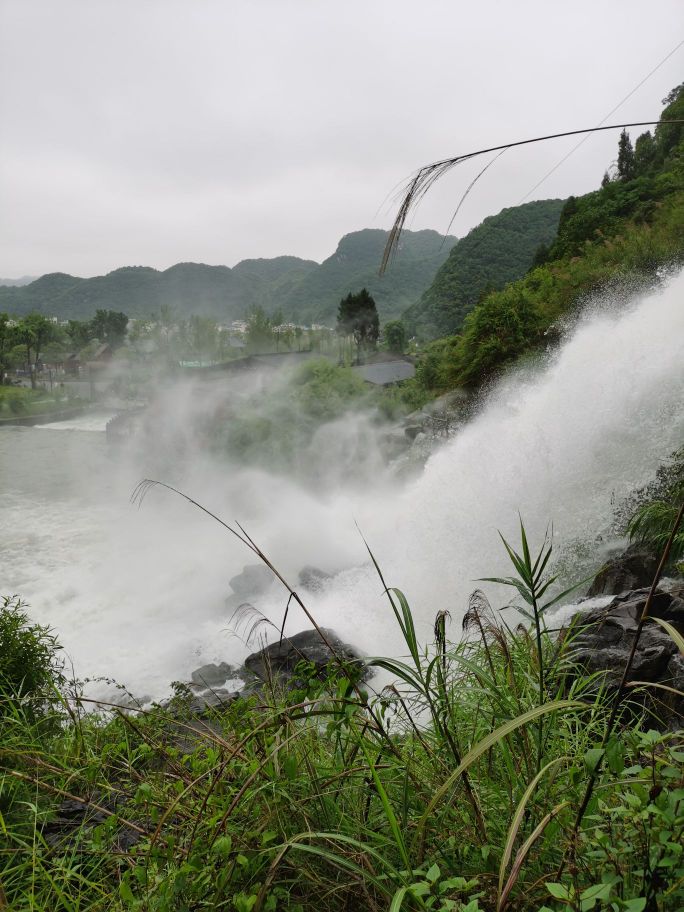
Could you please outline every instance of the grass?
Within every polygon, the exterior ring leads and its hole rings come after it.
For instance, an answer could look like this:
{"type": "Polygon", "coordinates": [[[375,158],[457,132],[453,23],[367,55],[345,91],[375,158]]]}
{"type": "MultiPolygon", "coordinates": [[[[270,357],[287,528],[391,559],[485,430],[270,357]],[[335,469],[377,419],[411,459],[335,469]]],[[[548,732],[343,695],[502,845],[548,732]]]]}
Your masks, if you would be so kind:
{"type": "Polygon", "coordinates": [[[551,554],[547,543],[534,555],[522,531],[519,552],[507,545],[516,575],[510,578],[530,615],[530,626],[507,627],[479,592],[473,595],[456,642],[449,640],[449,615],[437,614],[434,643],[418,643],[410,607],[401,591],[385,586],[389,618],[399,625],[407,648],[402,658],[372,657],[367,663],[390,674],[394,682],[376,695],[333,664],[325,681],[303,668],[301,687],[288,691],[271,681],[260,694],[231,704],[202,722],[191,715],[181,689],[169,707],[85,712],[89,705],[51,664],[53,686],[42,693],[42,711],[6,679],[1,709],[0,772],[0,907],[18,912],[93,912],[213,910],[371,910],[468,910],[679,910],[684,904],[684,743],[680,732],[661,733],[631,687],[621,702],[572,664],[572,631],[557,640],[545,628],[543,607],[551,554]],[[591,793],[580,821],[576,814],[591,783],[591,793]]]}
{"type": "Polygon", "coordinates": [[[63,393],[50,393],[40,389],[34,390],[23,387],[0,386],[0,419],[8,419],[41,416],[57,412],[67,407],[81,404],[80,400],[71,398],[67,399],[63,393]]]}

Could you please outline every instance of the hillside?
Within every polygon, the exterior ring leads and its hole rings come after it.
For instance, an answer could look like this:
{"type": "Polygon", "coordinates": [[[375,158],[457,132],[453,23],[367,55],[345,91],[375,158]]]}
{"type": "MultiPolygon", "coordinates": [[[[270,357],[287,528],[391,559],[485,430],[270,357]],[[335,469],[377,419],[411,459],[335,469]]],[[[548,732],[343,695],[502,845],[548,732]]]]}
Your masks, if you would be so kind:
{"type": "Polygon", "coordinates": [[[485,292],[503,288],[506,284],[522,277],[532,264],[536,253],[541,245],[549,246],[555,237],[564,200],[553,199],[532,202],[516,207],[504,209],[497,215],[490,216],[472,230],[456,245],[421,298],[406,310],[403,316],[412,331],[422,338],[433,338],[460,330],[465,318],[485,292]]]}
{"type": "Polygon", "coordinates": [[[164,304],[182,319],[200,313],[225,320],[240,318],[252,307],[259,306],[269,309],[277,304],[278,297],[318,264],[291,257],[280,257],[273,260],[249,260],[233,268],[191,263],[177,264],[164,271],[138,266],[121,268],[102,276],[85,279],[59,273],[49,274],[24,287],[0,287],[0,310],[19,315],[34,311],[71,319],[89,319],[98,308],[122,311],[133,317],[144,317],[157,313],[164,304]]]}
{"type": "Polygon", "coordinates": [[[398,254],[384,276],[377,275],[388,235],[384,230],[367,229],[343,236],[334,254],[323,262],[317,270],[311,272],[281,303],[285,315],[308,322],[334,323],[339,302],[342,297],[363,287],[367,288],[375,300],[382,321],[398,317],[411,304],[419,298],[449,254],[458,239],[429,230],[405,233],[398,254]]]}
{"type": "Polygon", "coordinates": [[[181,319],[198,313],[225,321],[242,318],[257,305],[270,313],[280,309],[288,318],[300,323],[323,322],[334,324],[340,298],[365,286],[374,294],[382,320],[396,316],[421,295],[448,254],[456,239],[443,237],[434,231],[406,232],[398,258],[383,279],[376,274],[388,233],[380,230],[364,230],[346,235],[340,242],[335,253],[321,264],[291,256],[241,261],[233,268],[192,263],[177,264],[164,271],[140,266],[123,267],[106,275],[85,279],[59,273],[46,275],[23,287],[0,287],[0,310],[20,316],[32,311],[73,319],[91,318],[97,309],[122,311],[133,317],[144,317],[157,313],[164,304],[181,319]]]}
{"type": "MultiPolygon", "coordinates": [[[[417,384],[433,393],[454,387],[477,387],[518,358],[547,344],[560,334],[561,319],[579,310],[587,297],[621,283],[634,290],[658,281],[659,271],[684,263],[684,131],[681,124],[658,124],[654,132],[641,134],[633,145],[625,135],[619,143],[616,174],[605,176],[600,189],[580,197],[570,197],[562,210],[556,239],[546,254],[545,261],[531,269],[523,278],[485,296],[466,317],[460,333],[436,340],[426,349],[417,370],[417,384]]],[[[684,83],[669,94],[661,120],[684,118],[684,83]]]]}

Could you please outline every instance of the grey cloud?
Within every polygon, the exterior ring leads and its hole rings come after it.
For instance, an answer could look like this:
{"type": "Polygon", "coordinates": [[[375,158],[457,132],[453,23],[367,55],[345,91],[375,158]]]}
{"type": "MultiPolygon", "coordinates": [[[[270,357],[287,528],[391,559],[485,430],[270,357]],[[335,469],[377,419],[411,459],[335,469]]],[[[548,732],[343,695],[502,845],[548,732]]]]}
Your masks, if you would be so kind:
{"type": "MultiPolygon", "coordinates": [[[[148,1],[5,0],[0,15],[0,116],[3,129],[0,176],[0,276],[59,269],[90,275],[130,262],[163,267],[184,259],[232,264],[244,257],[291,253],[320,260],[331,253],[340,235],[364,226],[387,227],[394,212],[382,201],[415,167],[441,157],[525,136],[594,124],[675,45],[673,22],[683,19],[679,0],[653,2],[646,18],[640,0],[610,0],[598,5],[582,0],[570,6],[540,2],[453,3],[440,0],[352,0],[343,4],[310,0],[148,1]]],[[[572,144],[560,142],[503,155],[472,193],[451,230],[460,235],[489,214],[518,201],[572,144]]],[[[594,137],[535,193],[536,197],[561,196],[593,189],[615,152],[617,135],[594,137]]],[[[454,206],[476,169],[468,165],[433,190],[413,220],[413,227],[446,228],[454,206]]],[[[661,97],[681,79],[682,52],[675,56],[619,111],[618,120],[658,117],[661,97]]]]}

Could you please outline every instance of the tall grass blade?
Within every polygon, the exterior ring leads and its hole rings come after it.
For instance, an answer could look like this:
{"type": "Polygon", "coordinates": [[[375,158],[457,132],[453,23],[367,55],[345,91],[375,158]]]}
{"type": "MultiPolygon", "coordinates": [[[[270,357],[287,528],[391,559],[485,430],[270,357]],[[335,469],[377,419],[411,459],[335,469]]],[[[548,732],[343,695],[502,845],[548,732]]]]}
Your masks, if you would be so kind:
{"type": "Polygon", "coordinates": [[[535,707],[500,726],[477,743],[474,747],[470,749],[456,769],[436,792],[418,822],[416,838],[422,848],[425,826],[437,807],[444,799],[459,777],[481,756],[517,729],[544,716],[554,712],[566,711],[572,709],[589,709],[586,705],[579,701],[560,700],[551,702],[535,707]]]}
{"type": "Polygon", "coordinates": [[[670,635],[677,647],[680,653],[684,656],[684,637],[668,622],[660,618],[654,617],[650,618],[659,625],[670,635]]]}
{"type": "Polygon", "coordinates": [[[511,873],[502,893],[500,901],[497,907],[497,912],[503,912],[507,904],[511,892],[519,876],[520,872],[530,850],[539,837],[541,836],[548,825],[561,810],[569,805],[570,801],[564,801],[551,810],[540,822],[517,853],[511,873]]]}
{"type": "Polygon", "coordinates": [[[499,869],[499,894],[497,906],[497,912],[501,912],[505,875],[512,853],[513,847],[517,838],[524,816],[528,802],[541,779],[547,771],[558,766],[566,758],[557,758],[544,766],[535,776],[525,791],[517,807],[510,826],[499,869]]]}

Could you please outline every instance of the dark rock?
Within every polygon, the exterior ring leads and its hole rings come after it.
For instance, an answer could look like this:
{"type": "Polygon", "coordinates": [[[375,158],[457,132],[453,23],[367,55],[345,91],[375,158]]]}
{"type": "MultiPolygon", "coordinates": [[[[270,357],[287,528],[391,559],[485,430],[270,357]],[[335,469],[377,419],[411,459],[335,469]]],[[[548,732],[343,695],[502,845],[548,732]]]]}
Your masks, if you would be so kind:
{"type": "Polygon", "coordinates": [[[238,676],[236,667],[224,662],[218,664],[210,663],[202,666],[191,673],[191,680],[193,684],[207,688],[212,688],[218,685],[222,685],[228,680],[238,676]]]}
{"type": "Polygon", "coordinates": [[[326,581],[332,579],[332,575],[314,566],[305,566],[298,574],[299,585],[311,592],[319,592],[324,586],[326,581]]]}
{"type": "MultiPolygon", "coordinates": [[[[130,796],[123,792],[114,790],[106,794],[97,795],[93,806],[87,798],[80,801],[69,799],[62,801],[53,817],[42,826],[42,836],[47,844],[52,847],[59,847],[62,851],[68,848],[70,852],[78,853],[80,843],[86,831],[102,824],[107,820],[110,814],[120,812],[130,796]]],[[[141,834],[136,830],[121,823],[113,834],[113,845],[118,851],[126,852],[140,841],[141,834]]]]}
{"type": "Polygon", "coordinates": [[[404,428],[404,433],[410,441],[414,441],[417,435],[423,432],[423,428],[422,424],[410,425],[404,428]]]}
{"type": "MultiPolygon", "coordinates": [[[[263,681],[273,678],[277,679],[282,683],[295,682],[295,668],[302,661],[311,662],[322,675],[327,670],[333,671],[339,667],[330,649],[315,630],[306,630],[288,638],[283,638],[282,643],[276,642],[247,657],[245,667],[263,681]]],[[[360,655],[354,648],[342,642],[332,630],[324,629],[323,633],[336,653],[344,662],[348,662],[361,680],[368,676],[360,655]]]]}
{"type": "Polygon", "coordinates": [[[625,551],[608,560],[596,576],[587,593],[589,597],[601,595],[617,594],[642,587],[649,586],[654,578],[659,558],[641,544],[632,544],[625,551]]]}
{"type": "Polygon", "coordinates": [[[185,709],[188,715],[200,719],[213,711],[219,711],[228,706],[241,696],[239,691],[230,691],[224,688],[218,688],[194,693],[189,700],[185,709]]]}
{"type": "Polygon", "coordinates": [[[231,579],[229,583],[235,595],[240,599],[245,601],[252,597],[260,595],[268,590],[275,578],[271,570],[266,566],[261,564],[245,566],[242,572],[231,579]]]}
{"type": "MultiPolygon", "coordinates": [[[[648,595],[648,589],[639,589],[614,598],[607,606],[580,612],[573,618],[572,629],[578,632],[572,641],[570,658],[589,673],[601,672],[601,682],[614,689],[619,685],[633,645],[640,617],[648,595]]],[[[675,642],[657,623],[650,619],[644,624],[631,668],[629,680],[652,683],[665,683],[676,680],[684,684],[684,660],[679,656],[675,642]]],[[[675,593],[656,590],[649,615],[667,620],[680,632],[684,632],[684,601],[675,593]]],[[[674,697],[665,715],[670,717],[684,714],[684,699],[674,697]]],[[[667,684],[680,689],[676,684],[667,684]]]]}

